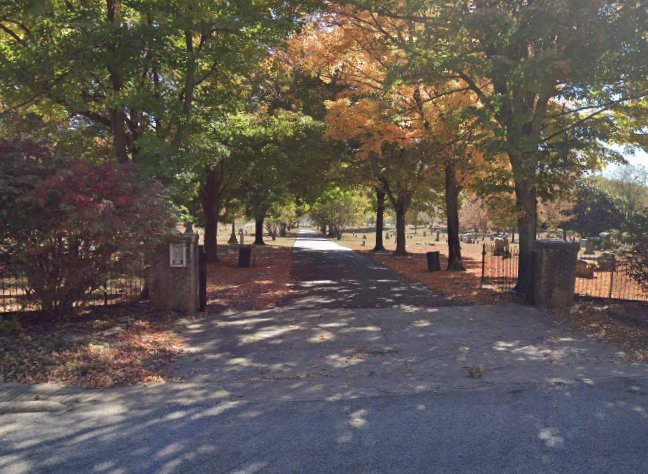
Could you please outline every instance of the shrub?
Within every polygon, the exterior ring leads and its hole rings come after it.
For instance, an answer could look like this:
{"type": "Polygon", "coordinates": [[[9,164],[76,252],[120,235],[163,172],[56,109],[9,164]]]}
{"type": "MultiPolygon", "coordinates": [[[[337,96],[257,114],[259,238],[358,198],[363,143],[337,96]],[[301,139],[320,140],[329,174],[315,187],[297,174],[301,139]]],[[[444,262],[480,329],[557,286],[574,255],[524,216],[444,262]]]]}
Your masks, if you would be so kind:
{"type": "Polygon", "coordinates": [[[27,143],[13,144],[0,142],[0,228],[0,249],[6,262],[12,269],[25,276],[27,293],[33,297],[47,314],[60,317],[72,311],[75,305],[83,302],[90,293],[111,277],[132,275],[137,263],[141,262],[149,245],[173,231],[175,222],[162,187],[159,183],[142,178],[134,165],[98,164],[78,160],[66,161],[53,159],[46,149],[27,143]]]}

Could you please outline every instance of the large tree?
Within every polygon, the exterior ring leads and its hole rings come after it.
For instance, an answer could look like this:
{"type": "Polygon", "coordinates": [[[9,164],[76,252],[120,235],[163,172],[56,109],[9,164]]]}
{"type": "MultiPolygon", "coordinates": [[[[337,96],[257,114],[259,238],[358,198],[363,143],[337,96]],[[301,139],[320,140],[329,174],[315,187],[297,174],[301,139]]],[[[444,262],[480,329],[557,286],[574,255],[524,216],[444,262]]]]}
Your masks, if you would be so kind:
{"type": "MultiPolygon", "coordinates": [[[[485,125],[493,126],[495,138],[489,148],[492,153],[505,152],[510,162],[516,200],[518,226],[520,234],[519,292],[530,293],[531,254],[537,226],[537,201],[545,191],[543,173],[550,175],[548,165],[560,167],[565,160],[548,161],[549,148],[561,145],[564,150],[596,147],[602,140],[619,138],[618,130],[625,125],[621,120],[611,120],[611,111],[623,116],[622,106],[647,96],[645,81],[648,65],[647,9],[644,1],[534,0],[513,1],[493,0],[465,0],[387,1],[353,0],[355,10],[343,10],[373,30],[381,30],[389,43],[407,52],[407,58],[397,72],[397,76],[426,80],[442,78],[462,80],[461,85],[478,95],[481,107],[474,112],[485,125]],[[592,140],[581,140],[586,135],[590,135],[592,140]]],[[[564,156],[582,163],[588,158],[585,153],[572,153],[564,156]]]]}
{"type": "Polygon", "coordinates": [[[81,155],[108,160],[139,162],[148,173],[176,187],[175,197],[185,206],[198,192],[208,233],[207,240],[209,258],[215,258],[215,218],[224,184],[222,161],[232,153],[223,143],[229,138],[226,124],[230,115],[239,111],[246,105],[251,87],[247,78],[286,36],[299,27],[301,15],[311,7],[310,2],[238,0],[231,1],[173,2],[113,0],[65,1],[54,0],[31,2],[11,0],[0,5],[0,117],[10,113],[34,114],[47,123],[58,122],[63,133],[51,134],[60,141],[74,130],[76,143],[87,146],[87,150],[77,150],[81,155]]]}
{"type": "Polygon", "coordinates": [[[297,3],[286,2],[237,0],[226,4],[210,0],[198,3],[108,0],[78,1],[37,2],[8,1],[0,9],[0,87],[3,105],[9,108],[30,108],[43,114],[61,113],[73,119],[75,127],[98,126],[111,139],[116,161],[137,160],[141,154],[155,154],[168,147],[167,151],[186,153],[186,139],[193,132],[205,130],[203,120],[236,104],[238,97],[237,88],[243,75],[258,64],[258,59],[267,54],[267,47],[279,40],[295,27],[295,16],[302,11],[297,3]]]}
{"type": "MultiPolygon", "coordinates": [[[[308,33],[301,36],[293,44],[293,55],[300,59],[305,68],[328,83],[338,84],[335,99],[328,102],[327,120],[330,137],[348,142],[356,159],[351,166],[364,172],[369,184],[387,197],[396,215],[396,255],[406,254],[405,223],[406,214],[417,193],[430,187],[432,177],[440,172],[445,178],[445,186],[449,233],[449,270],[463,269],[458,238],[458,199],[460,188],[457,174],[475,150],[467,144],[475,132],[476,120],[466,119],[463,110],[475,104],[477,97],[464,87],[462,93],[455,93],[459,82],[439,80],[433,83],[411,82],[394,82],[389,75],[403,65],[403,51],[389,46],[383,37],[382,31],[369,28],[357,19],[331,12],[329,17],[321,17],[308,33]]],[[[381,249],[381,242],[377,239],[376,248],[381,249]]]]}

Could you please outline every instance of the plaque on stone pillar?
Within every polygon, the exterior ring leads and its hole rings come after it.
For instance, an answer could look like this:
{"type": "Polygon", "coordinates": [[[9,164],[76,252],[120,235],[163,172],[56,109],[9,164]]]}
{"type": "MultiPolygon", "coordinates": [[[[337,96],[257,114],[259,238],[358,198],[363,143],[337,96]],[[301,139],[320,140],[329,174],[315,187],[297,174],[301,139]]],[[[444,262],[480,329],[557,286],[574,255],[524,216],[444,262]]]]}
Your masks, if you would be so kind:
{"type": "Polygon", "coordinates": [[[147,274],[150,302],[151,308],[158,310],[177,310],[189,313],[196,311],[200,305],[200,283],[198,234],[185,234],[171,238],[169,242],[159,246],[151,256],[151,263],[147,274]]]}
{"type": "Polygon", "coordinates": [[[170,267],[186,267],[187,263],[186,246],[184,242],[182,243],[172,243],[169,245],[169,249],[170,267]]]}

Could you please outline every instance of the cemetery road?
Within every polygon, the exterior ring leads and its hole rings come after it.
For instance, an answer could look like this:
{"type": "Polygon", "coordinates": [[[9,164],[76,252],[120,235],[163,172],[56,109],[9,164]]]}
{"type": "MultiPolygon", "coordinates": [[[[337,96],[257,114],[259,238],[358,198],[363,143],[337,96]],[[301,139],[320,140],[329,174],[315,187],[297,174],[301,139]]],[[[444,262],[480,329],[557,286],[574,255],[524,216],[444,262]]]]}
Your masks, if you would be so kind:
{"type": "Polygon", "coordinates": [[[295,280],[291,295],[286,298],[284,305],[296,309],[331,308],[376,308],[426,306],[448,306],[454,304],[452,300],[435,292],[423,285],[409,281],[394,271],[364,256],[317,235],[312,231],[301,230],[294,246],[292,268],[292,275],[295,280]]]}

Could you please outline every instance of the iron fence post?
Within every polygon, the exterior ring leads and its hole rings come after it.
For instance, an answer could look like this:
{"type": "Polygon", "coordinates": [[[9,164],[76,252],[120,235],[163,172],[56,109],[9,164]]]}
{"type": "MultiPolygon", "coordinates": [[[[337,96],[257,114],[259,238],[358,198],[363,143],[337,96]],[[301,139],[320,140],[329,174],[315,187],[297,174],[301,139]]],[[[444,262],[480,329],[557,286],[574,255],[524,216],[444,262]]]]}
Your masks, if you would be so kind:
{"type": "Polygon", "coordinates": [[[484,281],[485,277],[485,267],[486,247],[486,243],[482,244],[482,262],[481,275],[480,288],[483,288],[484,281]]]}
{"type": "Polygon", "coordinates": [[[614,256],[612,260],[612,265],[610,275],[610,284],[609,288],[608,299],[612,299],[613,292],[614,276],[616,268],[616,257],[614,256]]]}
{"type": "Polygon", "coordinates": [[[199,259],[198,263],[199,267],[199,308],[200,312],[205,311],[207,304],[207,293],[206,289],[207,281],[207,264],[206,251],[204,245],[201,245],[197,248],[199,249],[198,254],[199,259]]]}

